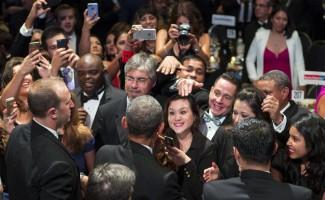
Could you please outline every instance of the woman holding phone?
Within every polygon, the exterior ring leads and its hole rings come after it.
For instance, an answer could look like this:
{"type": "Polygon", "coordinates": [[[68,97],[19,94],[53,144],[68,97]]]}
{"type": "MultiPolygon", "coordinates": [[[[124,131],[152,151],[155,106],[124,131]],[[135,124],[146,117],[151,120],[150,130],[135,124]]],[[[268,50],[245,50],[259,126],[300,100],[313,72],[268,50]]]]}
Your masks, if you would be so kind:
{"type": "Polygon", "coordinates": [[[205,169],[211,166],[211,163],[215,161],[215,146],[199,132],[198,128],[200,119],[197,105],[192,97],[184,97],[176,95],[168,99],[164,111],[164,120],[165,122],[164,135],[171,139],[164,139],[164,145],[156,147],[156,155],[159,161],[164,165],[170,164],[170,160],[174,164],[182,189],[186,199],[201,199],[202,188],[204,182],[202,174],[205,169]],[[159,147],[163,149],[166,151],[159,151],[159,147]]]}

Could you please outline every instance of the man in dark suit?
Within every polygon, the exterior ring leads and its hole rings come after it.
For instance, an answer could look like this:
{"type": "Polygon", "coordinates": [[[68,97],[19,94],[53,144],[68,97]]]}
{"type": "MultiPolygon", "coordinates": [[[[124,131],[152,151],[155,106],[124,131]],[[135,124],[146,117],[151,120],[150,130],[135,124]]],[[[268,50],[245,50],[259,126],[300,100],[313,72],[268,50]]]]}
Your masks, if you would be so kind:
{"type": "Polygon", "coordinates": [[[309,112],[308,110],[297,105],[294,101],[290,100],[291,94],[291,90],[292,86],[288,77],[284,72],[277,70],[273,70],[267,73],[266,73],[261,77],[259,79],[256,83],[256,87],[262,91],[267,95],[271,95],[277,99],[279,103],[279,107],[280,111],[284,118],[282,124],[286,128],[280,128],[285,130],[279,134],[277,134],[278,141],[280,142],[280,146],[285,146],[286,143],[289,136],[289,130],[291,123],[295,121],[296,118],[309,112]]]}
{"type": "Polygon", "coordinates": [[[241,172],[240,177],[217,181],[209,182],[204,185],[203,198],[205,200],[221,200],[225,199],[240,200],[246,199],[263,200],[272,200],[276,199],[281,200],[285,200],[289,199],[296,200],[306,200],[311,199],[312,190],[302,187],[280,182],[273,180],[270,172],[272,155],[276,149],[276,143],[270,125],[266,122],[255,119],[246,119],[239,123],[235,128],[233,132],[234,148],[234,155],[241,172]]]}
{"type": "Polygon", "coordinates": [[[74,105],[71,99],[70,92],[61,79],[53,78],[48,79],[42,79],[35,82],[30,89],[28,96],[28,101],[29,107],[34,117],[32,122],[28,124],[19,126],[15,128],[9,140],[6,152],[6,157],[8,184],[10,199],[16,200],[24,199],[31,200],[38,199],[42,200],[57,199],[81,200],[79,172],[70,154],[60,142],[58,136],[57,129],[64,126],[70,119],[71,109],[74,105]]]}
{"type": "MultiPolygon", "coordinates": [[[[243,35],[244,43],[245,45],[244,58],[246,58],[248,51],[257,31],[261,28],[265,28],[267,26],[268,20],[269,17],[272,11],[272,0],[255,0],[255,4],[254,13],[256,18],[246,26],[243,35]]],[[[248,76],[247,71],[245,66],[243,69],[242,81],[245,82],[250,82],[248,76]]]]}
{"type": "Polygon", "coordinates": [[[163,200],[170,199],[183,199],[180,195],[180,188],[177,182],[177,176],[174,172],[162,167],[155,159],[152,153],[152,146],[155,142],[157,134],[161,132],[163,128],[162,117],[162,107],[152,96],[144,95],[134,98],[127,109],[126,114],[122,119],[122,123],[123,127],[128,129],[128,137],[130,141],[129,147],[112,145],[105,145],[97,152],[95,165],[106,163],[105,162],[123,164],[136,171],[136,181],[134,189],[133,199],[163,200]]]}
{"type": "Polygon", "coordinates": [[[84,55],[78,60],[77,65],[76,71],[78,76],[78,81],[80,86],[81,87],[74,91],[76,95],[77,99],[77,105],[80,119],[89,127],[92,127],[93,122],[96,121],[97,111],[99,106],[109,102],[113,102],[118,103],[122,101],[126,98],[125,92],[116,88],[112,86],[109,79],[104,73],[104,67],[101,58],[98,56],[90,53],[84,55]]]}
{"type": "Polygon", "coordinates": [[[202,134],[206,136],[210,141],[218,134],[216,133],[220,126],[225,125],[231,123],[231,112],[236,95],[240,87],[239,79],[238,81],[232,73],[224,73],[218,77],[215,81],[214,85],[211,87],[209,95],[209,103],[208,101],[209,108],[202,113],[201,117],[200,130],[202,134]]]}
{"type": "Polygon", "coordinates": [[[144,53],[139,53],[132,56],[128,61],[125,66],[125,84],[126,98],[116,101],[109,102],[99,107],[97,114],[97,119],[93,125],[94,135],[95,133],[96,147],[97,151],[102,145],[109,144],[125,144],[127,141],[127,137],[126,130],[121,127],[121,120],[125,113],[127,107],[134,98],[143,95],[147,95],[151,93],[151,90],[154,86],[156,82],[156,62],[154,58],[144,53]]]}

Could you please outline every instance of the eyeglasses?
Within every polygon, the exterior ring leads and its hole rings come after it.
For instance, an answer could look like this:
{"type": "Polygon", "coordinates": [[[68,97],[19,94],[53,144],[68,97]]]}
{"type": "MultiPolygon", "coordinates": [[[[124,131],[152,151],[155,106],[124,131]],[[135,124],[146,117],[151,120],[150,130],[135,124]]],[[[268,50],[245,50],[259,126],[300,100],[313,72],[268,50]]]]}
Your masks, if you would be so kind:
{"type": "Polygon", "coordinates": [[[264,8],[269,7],[269,5],[261,4],[254,4],[254,7],[259,7],[264,8]]]}
{"type": "Polygon", "coordinates": [[[138,78],[133,77],[129,76],[127,76],[125,77],[127,82],[131,82],[131,83],[135,82],[141,84],[147,83],[146,82],[149,78],[142,77],[138,78]]]}

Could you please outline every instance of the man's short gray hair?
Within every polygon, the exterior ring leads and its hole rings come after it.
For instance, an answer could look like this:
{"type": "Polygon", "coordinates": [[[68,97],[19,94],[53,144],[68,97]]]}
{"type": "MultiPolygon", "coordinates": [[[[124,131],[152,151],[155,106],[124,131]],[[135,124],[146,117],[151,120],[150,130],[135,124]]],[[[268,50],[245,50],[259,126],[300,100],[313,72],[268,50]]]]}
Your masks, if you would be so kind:
{"type": "Polygon", "coordinates": [[[289,79],[287,75],[283,72],[279,70],[273,70],[266,73],[258,79],[261,80],[273,80],[278,88],[285,88],[283,87],[291,88],[291,84],[289,79]]]}
{"type": "Polygon", "coordinates": [[[154,82],[156,82],[157,78],[156,73],[157,64],[158,64],[155,58],[152,56],[143,52],[141,52],[134,55],[129,59],[125,65],[125,73],[126,75],[129,71],[136,70],[144,71],[144,72],[148,73],[149,78],[154,82]]]}
{"type": "Polygon", "coordinates": [[[158,128],[162,121],[162,117],[163,113],[162,108],[158,101],[151,96],[147,95],[143,95],[143,96],[136,97],[136,98],[132,100],[130,105],[127,109],[126,114],[126,118],[128,126],[129,133],[133,135],[143,135],[148,138],[150,138],[155,132],[158,128]]]}
{"type": "Polygon", "coordinates": [[[132,194],[135,183],[135,173],[127,167],[123,165],[117,164],[111,164],[105,163],[105,164],[97,166],[90,174],[87,188],[86,197],[87,200],[128,200],[132,194]]]}

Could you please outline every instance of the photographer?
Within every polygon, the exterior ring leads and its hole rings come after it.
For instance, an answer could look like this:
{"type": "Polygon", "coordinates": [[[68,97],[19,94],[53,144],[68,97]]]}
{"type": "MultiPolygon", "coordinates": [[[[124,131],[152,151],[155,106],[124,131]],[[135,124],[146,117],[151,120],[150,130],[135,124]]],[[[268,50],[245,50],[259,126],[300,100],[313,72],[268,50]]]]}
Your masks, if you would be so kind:
{"type": "Polygon", "coordinates": [[[209,57],[210,39],[209,35],[206,33],[204,33],[204,28],[201,14],[192,2],[181,2],[176,4],[171,13],[170,20],[170,26],[169,30],[163,29],[159,30],[157,35],[156,46],[156,55],[162,58],[172,55],[179,59],[180,59],[184,56],[192,54],[196,54],[203,58],[207,62],[209,57]]]}

